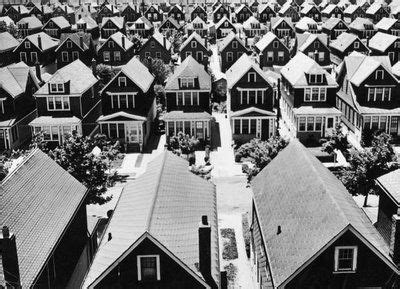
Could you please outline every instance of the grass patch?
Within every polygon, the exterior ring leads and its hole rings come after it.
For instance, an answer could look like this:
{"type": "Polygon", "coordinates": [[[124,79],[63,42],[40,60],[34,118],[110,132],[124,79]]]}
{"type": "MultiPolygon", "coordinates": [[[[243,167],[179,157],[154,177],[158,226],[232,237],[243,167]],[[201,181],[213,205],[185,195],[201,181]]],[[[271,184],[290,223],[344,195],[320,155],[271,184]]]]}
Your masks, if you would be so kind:
{"type": "Polygon", "coordinates": [[[227,272],[227,276],[228,284],[229,286],[233,286],[235,282],[237,274],[237,268],[233,263],[229,263],[229,264],[224,266],[224,270],[227,272]]]}
{"type": "Polygon", "coordinates": [[[242,214],[242,226],[243,234],[245,245],[245,247],[247,258],[250,258],[250,242],[251,236],[249,222],[249,216],[248,212],[242,214]]]}
{"type": "Polygon", "coordinates": [[[224,260],[230,260],[237,259],[238,257],[236,238],[234,229],[230,228],[224,228],[226,229],[221,229],[221,236],[223,239],[223,249],[222,256],[224,260]]]}

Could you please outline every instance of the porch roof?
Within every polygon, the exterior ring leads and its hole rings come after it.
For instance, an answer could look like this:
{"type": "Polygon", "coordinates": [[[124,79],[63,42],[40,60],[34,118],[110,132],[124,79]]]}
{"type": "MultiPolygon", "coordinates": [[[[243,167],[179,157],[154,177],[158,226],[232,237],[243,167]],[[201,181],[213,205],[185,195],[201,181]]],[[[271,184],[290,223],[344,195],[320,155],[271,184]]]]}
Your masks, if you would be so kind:
{"type": "Polygon", "coordinates": [[[276,115],[276,113],[272,111],[269,111],[261,109],[254,107],[250,107],[245,109],[244,109],[233,112],[229,115],[232,117],[238,117],[257,116],[266,116],[271,117],[271,116],[275,117],[276,115]]]}
{"type": "Polygon", "coordinates": [[[146,121],[146,118],[142,116],[131,114],[124,112],[120,111],[122,112],[118,112],[108,115],[101,115],[97,120],[97,122],[111,121],[115,119],[116,118],[127,118],[127,120],[140,121],[146,121]]]}
{"type": "Polygon", "coordinates": [[[331,114],[340,115],[341,113],[342,112],[333,107],[323,108],[315,108],[311,106],[301,106],[303,107],[295,108],[293,110],[296,115],[333,115],[331,114]]]}
{"type": "Polygon", "coordinates": [[[190,112],[176,111],[172,111],[165,114],[162,119],[165,121],[184,120],[211,120],[212,116],[207,112],[190,112]]]}
{"type": "Polygon", "coordinates": [[[0,128],[8,127],[6,128],[8,128],[14,125],[16,119],[14,117],[13,119],[9,119],[1,121],[0,122],[0,128]]]}
{"type": "Polygon", "coordinates": [[[400,117],[400,107],[395,108],[391,109],[387,108],[380,108],[372,107],[360,106],[359,111],[362,114],[371,114],[390,115],[399,115],[400,117]]]}
{"type": "Polygon", "coordinates": [[[42,116],[35,119],[31,122],[28,124],[32,126],[52,125],[65,125],[80,124],[82,121],[78,118],[74,116],[70,117],[58,117],[46,116],[42,116]]]}

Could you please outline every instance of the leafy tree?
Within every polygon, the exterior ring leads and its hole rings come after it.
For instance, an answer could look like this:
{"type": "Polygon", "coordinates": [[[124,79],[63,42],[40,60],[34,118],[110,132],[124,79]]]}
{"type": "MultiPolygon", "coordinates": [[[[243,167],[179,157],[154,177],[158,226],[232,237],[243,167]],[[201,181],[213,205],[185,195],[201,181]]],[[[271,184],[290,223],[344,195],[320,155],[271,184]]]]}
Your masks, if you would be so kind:
{"type": "Polygon", "coordinates": [[[130,34],[129,33],[128,38],[133,44],[133,49],[135,54],[137,54],[140,49],[142,48],[142,44],[141,37],[139,35],[135,34],[136,35],[130,34]]]}
{"type": "Polygon", "coordinates": [[[172,46],[173,52],[175,53],[179,52],[180,47],[183,42],[183,33],[179,31],[173,30],[171,31],[167,31],[166,35],[165,36],[170,42],[172,46]]]}
{"type": "Polygon", "coordinates": [[[249,182],[254,177],[267,165],[276,157],[281,150],[287,146],[288,141],[283,138],[279,136],[275,136],[266,141],[263,141],[259,139],[253,139],[249,142],[244,144],[237,150],[235,158],[240,160],[245,159],[250,160],[254,166],[251,168],[246,168],[245,172],[247,175],[249,182]]]}
{"type": "Polygon", "coordinates": [[[257,42],[260,42],[258,41],[262,38],[258,35],[255,35],[253,38],[253,40],[252,45],[255,46],[257,42]]]}
{"type": "Polygon", "coordinates": [[[89,191],[86,202],[89,204],[103,204],[111,200],[112,196],[104,196],[108,186],[112,185],[117,176],[117,173],[110,174],[111,162],[116,159],[119,152],[119,144],[109,142],[104,135],[97,135],[93,138],[80,136],[75,133],[64,136],[65,140],[61,146],[57,147],[53,150],[48,150],[43,143],[43,136],[37,135],[33,141],[39,141],[33,145],[45,150],[57,163],[88,188],[89,191]],[[98,155],[93,153],[94,147],[99,147],[101,151],[98,155]]]}
{"type": "Polygon", "coordinates": [[[373,188],[375,179],[389,172],[398,168],[399,166],[396,155],[390,142],[391,139],[389,134],[382,133],[378,135],[375,135],[372,141],[372,146],[360,151],[354,149],[350,151],[349,167],[342,169],[339,175],[340,180],[341,180],[350,193],[354,195],[361,194],[365,196],[364,202],[364,206],[367,206],[369,193],[373,191],[373,188]]]}
{"type": "Polygon", "coordinates": [[[0,21],[0,33],[2,32],[6,32],[7,30],[7,25],[5,21],[0,21]]]}
{"type": "Polygon", "coordinates": [[[7,31],[15,38],[20,38],[20,34],[18,29],[16,25],[12,23],[11,24],[7,26],[7,31]]]}
{"type": "Polygon", "coordinates": [[[323,141],[322,147],[322,151],[332,154],[336,148],[337,151],[338,150],[347,155],[348,151],[351,147],[347,139],[347,134],[344,134],[342,129],[340,125],[337,125],[331,136],[327,137],[329,138],[323,141]]]}
{"type": "Polygon", "coordinates": [[[177,135],[170,137],[168,144],[168,150],[169,150],[176,154],[181,155],[179,154],[184,154],[188,155],[194,153],[196,149],[199,145],[199,140],[193,136],[186,135],[182,132],[179,132],[177,135]]]}
{"type": "Polygon", "coordinates": [[[168,66],[164,64],[163,60],[156,58],[154,59],[150,57],[143,59],[143,61],[142,61],[144,64],[155,77],[156,84],[161,84],[162,86],[165,82],[170,72],[168,66]]]}
{"type": "Polygon", "coordinates": [[[108,65],[102,64],[100,64],[96,66],[96,73],[99,78],[100,78],[100,82],[99,89],[103,88],[117,73],[118,72],[117,69],[114,68],[108,65]]]}

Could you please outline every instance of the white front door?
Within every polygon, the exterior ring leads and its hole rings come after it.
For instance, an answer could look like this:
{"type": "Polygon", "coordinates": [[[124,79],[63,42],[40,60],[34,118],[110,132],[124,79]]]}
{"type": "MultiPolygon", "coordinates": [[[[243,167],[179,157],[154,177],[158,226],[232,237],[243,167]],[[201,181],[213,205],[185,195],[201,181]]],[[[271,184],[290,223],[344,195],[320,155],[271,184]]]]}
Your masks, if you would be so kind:
{"type": "Polygon", "coordinates": [[[335,117],[331,116],[327,116],[329,117],[326,117],[326,122],[325,126],[326,124],[325,135],[327,136],[332,135],[333,132],[335,128],[335,117]]]}
{"type": "Polygon", "coordinates": [[[140,143],[141,137],[141,124],[139,123],[134,122],[132,123],[127,123],[126,126],[126,139],[128,143],[140,143]]]}

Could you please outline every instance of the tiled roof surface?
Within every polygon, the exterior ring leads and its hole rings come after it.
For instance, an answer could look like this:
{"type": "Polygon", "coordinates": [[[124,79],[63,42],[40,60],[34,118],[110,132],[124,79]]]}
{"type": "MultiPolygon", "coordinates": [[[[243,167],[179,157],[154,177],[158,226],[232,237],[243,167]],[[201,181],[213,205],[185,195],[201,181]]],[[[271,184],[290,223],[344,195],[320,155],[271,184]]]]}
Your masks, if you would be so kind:
{"type": "Polygon", "coordinates": [[[391,45],[398,40],[398,37],[394,35],[380,32],[377,32],[369,41],[369,48],[377,50],[381,52],[386,52],[386,51],[390,46],[391,45]]]}
{"type": "Polygon", "coordinates": [[[25,161],[2,182],[0,189],[2,212],[1,226],[7,225],[16,236],[16,240],[19,263],[20,278],[22,288],[30,288],[43,267],[47,259],[54,249],[57,243],[85,197],[87,189],[73,177],[45,154],[39,150],[35,150],[25,161]]]}
{"type": "Polygon", "coordinates": [[[211,226],[212,274],[218,285],[219,279],[219,258],[217,214],[215,186],[211,183],[195,175],[189,171],[187,161],[169,152],[164,152],[149,163],[145,173],[133,181],[127,183],[122,192],[110,222],[104,236],[112,232],[112,239],[103,238],[86,278],[83,288],[87,288],[95,280],[111,265],[141,236],[146,232],[156,239],[194,272],[200,276],[195,264],[199,262],[198,225],[202,215],[207,215],[211,226]]]}
{"type": "Polygon", "coordinates": [[[32,15],[32,16],[22,18],[21,20],[17,22],[17,25],[20,24],[28,23],[28,29],[33,29],[42,27],[43,24],[42,23],[36,16],[32,15]]]}
{"type": "Polygon", "coordinates": [[[9,32],[4,32],[0,33],[0,52],[5,51],[12,49],[13,49],[19,45],[19,41],[12,36],[9,32]]]}
{"type": "Polygon", "coordinates": [[[12,97],[16,97],[20,95],[25,92],[30,72],[29,68],[23,61],[18,63],[9,65],[0,69],[0,87],[9,93],[12,97]]]}
{"type": "MultiPolygon", "coordinates": [[[[65,83],[70,80],[70,94],[81,94],[94,85],[98,80],[93,74],[91,69],[86,66],[81,60],[78,59],[73,62],[57,70],[52,76],[47,83],[65,83]]],[[[44,85],[34,94],[49,94],[49,90],[48,85],[44,85]]]]}
{"type": "Polygon", "coordinates": [[[204,90],[211,90],[211,77],[205,69],[203,65],[198,63],[192,56],[188,56],[175,70],[173,74],[166,80],[165,90],[179,90],[180,88],[179,83],[179,79],[187,77],[198,78],[199,85],[199,89],[204,90]]]}
{"type": "Polygon", "coordinates": [[[277,157],[256,176],[252,183],[255,204],[266,248],[274,286],[278,287],[342,231],[350,225],[357,231],[390,263],[389,249],[385,242],[362,209],[358,207],[350,194],[339,180],[297,140],[293,139],[285,149],[279,153],[277,157]],[[277,227],[281,226],[281,233],[277,234],[277,227]]]}

